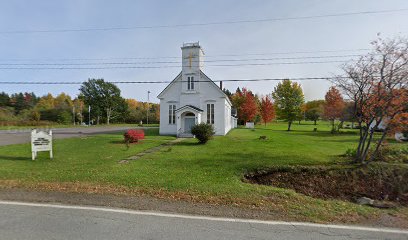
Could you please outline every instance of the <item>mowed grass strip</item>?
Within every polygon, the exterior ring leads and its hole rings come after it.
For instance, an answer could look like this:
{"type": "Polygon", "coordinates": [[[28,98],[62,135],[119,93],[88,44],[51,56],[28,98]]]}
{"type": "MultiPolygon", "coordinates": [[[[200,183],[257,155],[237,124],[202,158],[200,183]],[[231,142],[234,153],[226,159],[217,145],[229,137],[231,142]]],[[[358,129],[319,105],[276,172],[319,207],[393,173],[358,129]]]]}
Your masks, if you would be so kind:
{"type": "MultiPolygon", "coordinates": [[[[345,153],[347,149],[356,147],[358,135],[357,130],[344,130],[339,134],[330,134],[330,124],[322,122],[317,127],[310,123],[294,124],[292,132],[286,132],[287,124],[279,122],[263,126],[259,126],[254,130],[242,128],[234,129],[226,136],[218,136],[204,145],[196,144],[196,139],[187,139],[175,145],[162,148],[159,152],[148,154],[127,164],[118,164],[120,160],[174,139],[174,137],[158,136],[157,130],[150,130],[143,143],[131,145],[128,150],[123,143],[123,134],[96,135],[84,138],[56,140],[54,145],[55,159],[49,160],[46,152],[41,154],[37,161],[30,161],[30,144],[4,146],[0,148],[0,180],[16,180],[26,183],[39,183],[43,182],[62,183],[70,182],[114,186],[121,188],[142,190],[153,195],[162,195],[175,198],[182,196],[201,201],[206,201],[224,204],[242,205],[275,211],[283,215],[302,220],[313,221],[325,221],[340,220],[351,221],[355,218],[372,216],[382,211],[341,201],[316,199],[299,194],[291,190],[251,184],[242,182],[243,174],[254,169],[293,165],[329,165],[340,160],[339,156],[345,153]],[[259,136],[266,136],[267,140],[260,140],[259,136]],[[312,131],[315,127],[319,128],[317,132],[312,131]]],[[[397,211],[408,218],[408,212],[406,208],[397,211]]]]}
{"type": "Polygon", "coordinates": [[[37,160],[31,161],[31,149],[30,144],[23,144],[4,146],[0,146],[0,178],[5,179],[29,181],[68,182],[72,181],[99,182],[110,182],[112,179],[112,167],[118,164],[120,160],[175,139],[174,137],[164,136],[158,136],[158,129],[150,129],[146,131],[146,138],[140,143],[132,144],[127,148],[123,140],[123,133],[84,136],[80,138],[74,138],[54,140],[54,159],[49,159],[49,152],[40,152],[37,160]]]}

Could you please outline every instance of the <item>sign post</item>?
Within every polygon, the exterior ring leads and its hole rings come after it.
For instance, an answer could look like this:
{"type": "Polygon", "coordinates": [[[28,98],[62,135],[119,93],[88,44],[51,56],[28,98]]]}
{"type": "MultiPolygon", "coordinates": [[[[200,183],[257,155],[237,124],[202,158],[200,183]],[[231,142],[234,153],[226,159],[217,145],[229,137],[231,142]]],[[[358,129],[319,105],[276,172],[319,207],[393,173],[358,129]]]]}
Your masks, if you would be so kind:
{"type": "Polygon", "coordinates": [[[91,121],[90,123],[91,119],[91,105],[89,105],[88,110],[88,126],[91,126],[91,121]]]}
{"type": "Polygon", "coordinates": [[[149,96],[151,92],[150,91],[146,92],[148,93],[147,106],[147,121],[146,123],[148,126],[149,122],[149,111],[150,113],[149,104],[149,96]]]}
{"type": "Polygon", "coordinates": [[[50,159],[53,159],[52,140],[52,130],[49,131],[49,133],[42,131],[38,131],[38,133],[36,129],[33,129],[31,133],[31,141],[32,159],[33,161],[37,157],[37,153],[41,151],[49,151],[50,153],[50,159]]]}

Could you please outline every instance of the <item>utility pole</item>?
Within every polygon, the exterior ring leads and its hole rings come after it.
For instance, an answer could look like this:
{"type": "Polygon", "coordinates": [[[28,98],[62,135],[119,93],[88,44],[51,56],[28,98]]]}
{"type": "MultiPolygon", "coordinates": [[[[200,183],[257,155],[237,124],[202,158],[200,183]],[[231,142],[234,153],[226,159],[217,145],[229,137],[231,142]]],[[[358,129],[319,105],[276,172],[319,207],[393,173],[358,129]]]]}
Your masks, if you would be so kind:
{"type": "Polygon", "coordinates": [[[76,125],[75,119],[76,121],[75,116],[75,104],[73,107],[73,112],[72,110],[73,116],[73,125],[76,125]]]}
{"type": "Polygon", "coordinates": [[[147,126],[149,123],[149,96],[151,92],[150,91],[146,92],[148,93],[147,106],[147,126]]]}
{"type": "Polygon", "coordinates": [[[88,113],[88,126],[92,125],[91,124],[90,120],[91,118],[91,107],[89,104],[88,113]]]}

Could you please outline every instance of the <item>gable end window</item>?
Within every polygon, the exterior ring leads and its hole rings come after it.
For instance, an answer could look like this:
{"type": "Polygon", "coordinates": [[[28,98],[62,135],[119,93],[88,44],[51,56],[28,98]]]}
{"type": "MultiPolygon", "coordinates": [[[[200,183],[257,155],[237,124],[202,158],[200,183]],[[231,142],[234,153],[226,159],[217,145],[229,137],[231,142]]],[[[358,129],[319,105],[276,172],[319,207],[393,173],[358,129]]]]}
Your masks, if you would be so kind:
{"type": "Polygon", "coordinates": [[[169,124],[175,124],[175,117],[176,105],[169,105],[169,124]]]}
{"type": "Polygon", "coordinates": [[[194,78],[193,76],[189,76],[188,78],[187,76],[187,89],[190,90],[194,90],[194,78]]]}
{"type": "Polygon", "coordinates": [[[207,124],[214,124],[214,104],[207,104],[207,124]]]}

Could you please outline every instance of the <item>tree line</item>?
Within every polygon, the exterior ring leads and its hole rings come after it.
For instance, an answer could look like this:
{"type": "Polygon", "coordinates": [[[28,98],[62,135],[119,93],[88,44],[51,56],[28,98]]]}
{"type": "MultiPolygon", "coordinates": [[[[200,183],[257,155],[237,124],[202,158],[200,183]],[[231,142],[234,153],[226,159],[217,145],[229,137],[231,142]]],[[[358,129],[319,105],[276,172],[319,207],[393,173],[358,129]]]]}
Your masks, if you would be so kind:
{"type": "Polygon", "coordinates": [[[345,101],[339,91],[335,87],[331,87],[327,93],[325,99],[309,101],[305,103],[303,91],[300,84],[287,79],[279,83],[271,94],[264,96],[260,96],[254,93],[250,90],[246,88],[237,88],[236,92],[232,93],[225,89],[223,90],[229,97],[234,108],[237,109],[237,113],[239,124],[243,125],[247,122],[263,123],[265,125],[273,120],[282,120],[288,122],[288,131],[291,130],[292,123],[296,121],[301,125],[301,121],[313,121],[316,126],[318,120],[326,120],[331,122],[333,132],[342,127],[344,122],[353,122],[356,120],[352,114],[353,101],[345,101]]]}
{"type": "Polygon", "coordinates": [[[342,66],[343,74],[332,78],[333,85],[325,95],[325,99],[305,102],[301,85],[288,79],[281,82],[276,86],[270,96],[261,97],[255,95],[248,89],[237,89],[235,93],[224,91],[229,97],[233,105],[237,109],[239,121],[242,124],[249,121],[257,123],[263,121],[265,124],[275,118],[287,121],[289,132],[294,121],[311,120],[315,123],[320,119],[330,120],[332,128],[330,132],[335,133],[342,127],[345,121],[356,123],[355,127],[359,129],[359,139],[354,158],[356,162],[365,164],[375,160],[387,136],[397,132],[401,132],[407,135],[408,129],[408,38],[399,37],[394,39],[378,39],[372,42],[373,50],[355,61],[350,62],[342,66]],[[381,134],[375,134],[379,129],[381,134]]]}
{"type": "Polygon", "coordinates": [[[158,123],[159,119],[159,105],[154,103],[141,102],[134,99],[124,99],[121,95],[120,89],[112,83],[108,83],[101,79],[90,79],[82,84],[79,94],[73,98],[65,93],[61,93],[56,96],[49,94],[40,97],[32,93],[15,93],[10,95],[4,92],[0,92],[0,125],[6,126],[19,125],[36,126],[40,125],[61,124],[87,124],[91,121],[91,124],[130,123],[146,123],[148,118],[150,123],[158,123]]]}

